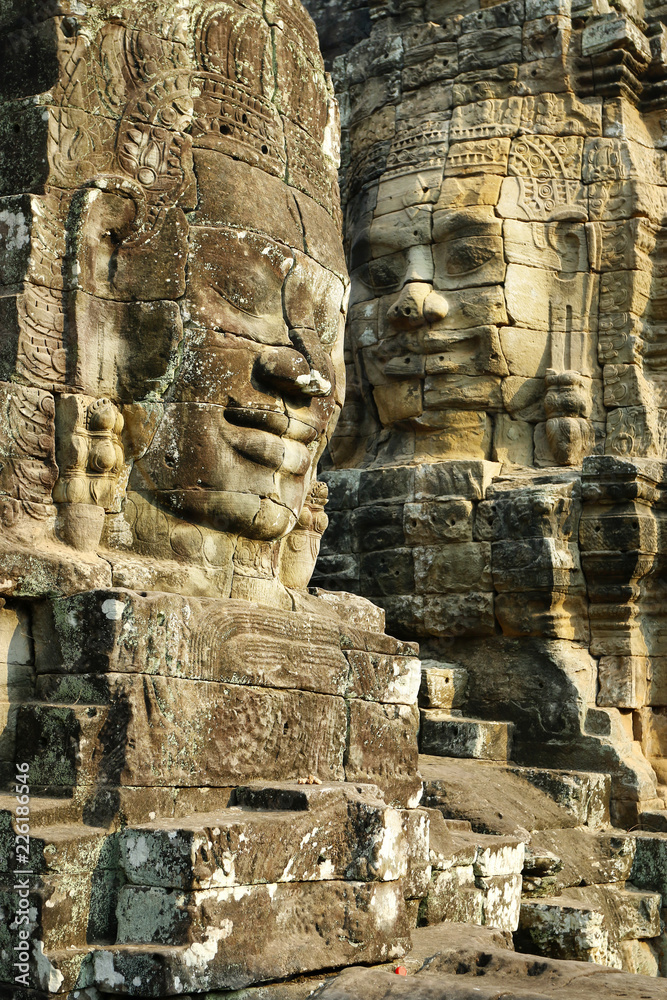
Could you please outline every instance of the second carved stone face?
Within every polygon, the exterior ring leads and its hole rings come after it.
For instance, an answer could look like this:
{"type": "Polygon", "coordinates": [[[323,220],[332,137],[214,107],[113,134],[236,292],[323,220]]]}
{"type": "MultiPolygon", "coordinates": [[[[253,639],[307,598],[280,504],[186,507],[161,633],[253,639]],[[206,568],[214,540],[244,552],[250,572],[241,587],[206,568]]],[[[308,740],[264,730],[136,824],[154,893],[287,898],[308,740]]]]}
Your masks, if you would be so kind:
{"type": "MultiPolygon", "coordinates": [[[[575,466],[593,452],[662,454],[662,416],[656,411],[655,365],[639,342],[661,322],[656,309],[663,255],[666,154],[660,114],[637,109],[623,97],[591,94],[586,57],[621,58],[622,44],[597,36],[597,25],[565,14],[537,16],[541,5],[491,4],[461,15],[456,4],[445,2],[399,21],[379,14],[369,37],[337,62],[338,86],[347,115],[348,156],[344,179],[352,289],[349,328],[356,380],[333,448],[335,465],[416,463],[462,458],[493,459],[511,466],[575,466]],[[580,413],[568,415],[570,384],[577,377],[580,413]],[[575,438],[563,430],[573,418],[587,429],[575,438]]],[[[642,60],[651,55],[642,41],[642,60]]]]}
{"type": "MultiPolygon", "coordinates": [[[[415,170],[380,178],[374,212],[364,231],[357,231],[357,246],[368,258],[353,274],[357,302],[352,311],[352,336],[362,354],[364,372],[370,382],[381,425],[393,429],[393,443],[401,442],[402,458],[410,457],[413,441],[419,442],[422,458],[457,457],[470,453],[483,457],[490,449],[489,421],[478,413],[499,408],[501,378],[509,374],[499,341],[498,324],[507,321],[503,289],[506,267],[503,250],[502,222],[495,217],[493,205],[480,204],[489,182],[480,184],[480,178],[439,178],[437,187],[429,188],[428,173],[415,170]],[[359,343],[357,330],[363,339],[364,319],[372,316],[374,339],[359,343]]],[[[496,196],[501,179],[493,179],[496,196]]]]}

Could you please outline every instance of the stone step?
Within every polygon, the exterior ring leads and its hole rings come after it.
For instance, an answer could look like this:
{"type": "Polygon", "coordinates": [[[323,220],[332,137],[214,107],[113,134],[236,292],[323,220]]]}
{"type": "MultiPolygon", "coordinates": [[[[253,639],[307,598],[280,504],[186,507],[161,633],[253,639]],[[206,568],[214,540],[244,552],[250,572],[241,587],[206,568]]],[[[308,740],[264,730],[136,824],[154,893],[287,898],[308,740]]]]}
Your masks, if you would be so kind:
{"type": "Polygon", "coordinates": [[[462,831],[454,832],[448,829],[439,811],[428,810],[430,820],[429,843],[429,859],[431,866],[431,881],[419,908],[418,921],[421,926],[449,921],[492,926],[510,932],[517,929],[519,917],[525,844],[520,839],[462,831]]]}
{"type": "MultiPolygon", "coordinates": [[[[123,825],[147,822],[156,816],[186,816],[196,812],[208,813],[228,807],[234,788],[222,786],[163,786],[147,787],[143,786],[83,785],[72,787],[48,788],[48,796],[43,787],[31,783],[30,815],[31,826],[45,827],[81,824],[88,828],[105,828],[109,833],[123,825]]],[[[16,804],[14,795],[0,795],[0,833],[12,820],[16,804]]]]}
{"type": "Polygon", "coordinates": [[[424,783],[422,806],[437,808],[447,820],[468,821],[478,832],[524,836],[528,831],[566,828],[581,826],[596,829],[609,823],[610,776],[591,772],[571,772],[549,769],[527,768],[499,763],[451,758],[420,754],[419,767],[424,783]]]}
{"type": "Polygon", "coordinates": [[[442,709],[422,709],[420,728],[420,752],[429,755],[480,760],[505,761],[510,760],[512,733],[513,727],[511,723],[473,719],[453,716],[450,712],[442,709]]]}
{"type": "Polygon", "coordinates": [[[19,710],[16,740],[16,757],[29,765],[31,788],[35,786],[54,790],[55,794],[65,793],[77,785],[93,785],[97,779],[102,755],[98,752],[100,732],[109,720],[109,707],[95,704],[78,703],[74,705],[54,704],[36,701],[23,703],[19,710]]]}
{"type": "MultiPolygon", "coordinates": [[[[336,783],[305,786],[285,782],[264,786],[259,785],[237,788],[232,807],[209,814],[197,814],[126,827],[117,836],[121,866],[128,882],[134,886],[190,891],[269,884],[330,880],[373,881],[394,881],[407,875],[408,844],[405,812],[387,806],[375,785],[336,783]]],[[[416,809],[419,818],[425,811],[416,809]]]]}
{"type": "MultiPolygon", "coordinates": [[[[374,963],[399,955],[409,943],[410,922],[404,898],[404,884],[420,864],[417,836],[408,843],[410,824],[424,831],[423,868],[429,877],[426,811],[387,807],[377,786],[352,783],[313,783],[281,782],[238,787],[232,806],[211,813],[156,820],[113,833],[77,824],[33,828],[31,842],[32,873],[27,884],[31,936],[45,956],[79,954],[90,942],[113,942],[140,950],[130,962],[127,948],[114,950],[126,971],[138,962],[131,981],[146,977],[149,997],[152,981],[166,982],[171,994],[187,974],[195,986],[195,965],[200,973],[214,962],[213,987],[225,989],[326,967],[329,948],[337,965],[353,962],[360,953],[374,963]],[[170,942],[166,967],[174,970],[173,980],[161,978],[143,946],[158,945],[170,942]]],[[[0,909],[17,913],[21,899],[14,886],[11,824],[0,839],[7,879],[0,881],[0,909]]],[[[96,954],[86,960],[106,967],[114,959],[96,954]]],[[[56,961],[53,982],[62,976],[56,961]]],[[[12,973],[0,968],[0,979],[12,973]]]]}
{"type": "Polygon", "coordinates": [[[667,785],[662,784],[658,784],[656,790],[657,796],[667,808],[667,785]]]}
{"type": "Polygon", "coordinates": [[[324,781],[375,780],[398,806],[418,805],[422,786],[416,767],[417,705],[379,704],[357,697],[349,699],[300,690],[265,688],[154,676],[144,684],[140,674],[106,674],[103,679],[109,688],[108,704],[56,704],[33,702],[20,706],[16,756],[30,765],[31,784],[41,791],[88,789],[84,820],[100,825],[119,821],[108,801],[123,788],[148,789],[146,794],[162,801],[148,810],[160,815],[173,813],[167,800],[185,787],[197,791],[202,773],[211,787],[228,788],[259,779],[269,781],[315,776],[324,781]],[[281,732],[276,728],[276,719],[281,719],[281,732]]]}
{"type": "Polygon", "coordinates": [[[47,952],[84,947],[91,940],[115,940],[115,912],[118,887],[124,881],[118,869],[118,846],[114,836],[108,836],[107,831],[77,824],[41,827],[35,825],[35,813],[31,811],[31,821],[28,858],[16,853],[14,834],[8,812],[3,815],[4,827],[0,833],[0,909],[6,913],[26,912],[29,918],[28,928],[32,938],[47,952]]]}
{"type": "MultiPolygon", "coordinates": [[[[59,797],[33,794],[35,786],[31,785],[30,810],[30,820],[31,826],[48,826],[66,824],[70,822],[77,823],[81,816],[81,811],[70,795],[59,797]]],[[[6,794],[0,794],[0,837],[11,824],[17,803],[14,795],[6,794]]]]}
{"type": "Polygon", "coordinates": [[[667,833],[667,808],[663,809],[659,808],[651,808],[642,810],[639,815],[639,828],[644,831],[655,833],[667,833]]]}
{"type": "Polygon", "coordinates": [[[527,852],[523,875],[523,894],[530,897],[557,896],[568,887],[623,883],[632,877],[636,840],[622,831],[596,831],[585,828],[567,828],[533,832],[527,852]]]}
{"type": "Polygon", "coordinates": [[[162,997],[192,990],[234,990],[262,981],[284,978],[326,968],[361,963],[378,963],[400,958],[410,948],[410,926],[399,882],[327,882],[286,883],[212,889],[188,893],[164,889],[125,886],[118,907],[118,944],[96,952],[92,958],[99,987],[117,992],[120,988],[141,997],[162,997]],[[159,943],[167,939],[174,943],[168,948],[159,943]]]}
{"type": "MultiPolygon", "coordinates": [[[[86,977],[86,965],[91,962],[91,957],[95,950],[95,945],[86,945],[78,948],[72,947],[58,950],[38,951],[39,958],[35,961],[31,955],[28,975],[31,989],[17,988],[13,995],[10,984],[17,986],[14,979],[17,969],[7,968],[0,953],[0,997],[9,1000],[68,1000],[76,986],[83,981],[90,982],[86,977]]],[[[80,1000],[88,1000],[89,993],[83,989],[79,995],[80,1000]]]]}
{"type": "Polygon", "coordinates": [[[48,827],[31,827],[28,862],[15,855],[13,833],[10,826],[0,838],[0,909],[15,913],[25,906],[24,889],[28,889],[30,932],[34,940],[41,942],[42,949],[47,952],[84,947],[88,942],[114,940],[116,932],[116,908],[118,888],[125,881],[118,868],[119,854],[117,839],[103,830],[77,824],[48,827]],[[30,872],[24,876],[18,874],[21,870],[30,872]]]}
{"type": "Polygon", "coordinates": [[[28,876],[12,875],[12,881],[0,886],[0,912],[8,914],[28,914],[29,920],[24,926],[29,932],[32,940],[45,952],[85,947],[91,937],[103,940],[115,937],[115,909],[118,884],[116,873],[105,872],[107,879],[96,877],[93,873],[49,876],[45,881],[28,876]]]}
{"type": "MultiPolygon", "coordinates": [[[[76,823],[52,825],[40,825],[40,821],[45,817],[35,806],[39,800],[32,799],[30,808],[29,868],[35,876],[43,880],[52,875],[80,875],[104,868],[111,868],[117,866],[118,850],[116,842],[109,836],[107,830],[76,823]]],[[[16,867],[14,834],[9,812],[0,815],[0,880],[7,873],[13,872],[16,867]]],[[[48,807],[47,817],[52,807],[48,807]]]]}
{"type": "Polygon", "coordinates": [[[661,932],[660,911],[662,898],[659,894],[640,890],[629,884],[618,884],[570,888],[557,897],[526,900],[522,901],[519,927],[515,941],[518,950],[553,958],[592,962],[618,969],[627,968],[628,962],[624,959],[625,943],[658,937],[661,932]]]}

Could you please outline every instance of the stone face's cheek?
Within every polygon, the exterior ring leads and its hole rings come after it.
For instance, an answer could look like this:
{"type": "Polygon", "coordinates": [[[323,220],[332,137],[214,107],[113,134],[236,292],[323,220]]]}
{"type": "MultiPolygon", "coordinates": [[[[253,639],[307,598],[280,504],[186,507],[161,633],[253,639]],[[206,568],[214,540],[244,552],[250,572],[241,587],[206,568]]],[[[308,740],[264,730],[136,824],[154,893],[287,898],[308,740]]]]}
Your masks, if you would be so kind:
{"type": "Polygon", "coordinates": [[[226,340],[231,338],[220,337],[222,344],[209,342],[211,338],[189,334],[184,345],[182,358],[176,379],[169,393],[169,399],[174,402],[193,402],[225,404],[231,402],[269,406],[273,400],[267,400],[265,394],[257,392],[251,386],[252,371],[257,357],[256,347],[250,342],[241,340],[232,347],[224,346],[226,340]]]}
{"type": "Polygon", "coordinates": [[[305,328],[315,331],[323,346],[330,351],[341,336],[340,321],[344,311],[345,287],[340,277],[305,254],[295,251],[295,263],[284,282],[284,314],[290,330],[305,328]]]}

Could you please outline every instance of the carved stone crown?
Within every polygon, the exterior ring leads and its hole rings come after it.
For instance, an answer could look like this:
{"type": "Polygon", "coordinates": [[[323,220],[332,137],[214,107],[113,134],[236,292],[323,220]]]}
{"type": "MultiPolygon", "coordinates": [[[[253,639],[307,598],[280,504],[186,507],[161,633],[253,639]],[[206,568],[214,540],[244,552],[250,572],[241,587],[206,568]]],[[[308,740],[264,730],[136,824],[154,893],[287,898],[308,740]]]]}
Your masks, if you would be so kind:
{"type": "Polygon", "coordinates": [[[175,126],[184,113],[191,116],[188,128],[194,147],[215,149],[268,171],[304,191],[333,213],[338,153],[327,139],[334,131],[335,103],[320,59],[314,27],[304,9],[290,0],[273,0],[265,6],[246,0],[236,2],[199,2],[187,30],[182,26],[174,32],[174,50],[164,53],[161,80],[152,83],[151,93],[164,90],[172,82],[174,62],[181,62],[180,39],[184,33],[194,50],[189,59],[188,99],[183,95],[177,95],[172,112],[175,126]]]}
{"type": "MultiPolygon", "coordinates": [[[[146,192],[148,205],[176,203],[182,189],[189,147],[214,149],[265,170],[316,199],[337,220],[337,182],[338,150],[335,143],[337,107],[319,55],[314,27],[302,5],[288,0],[269,0],[263,5],[250,0],[194,0],[189,9],[169,19],[160,19],[146,0],[139,0],[137,9],[122,12],[98,29],[93,41],[83,29],[75,38],[55,98],[59,110],[55,146],[59,150],[77,151],[59,164],[68,175],[66,187],[76,186],[103,172],[128,176],[146,192]],[[113,119],[121,121],[115,137],[109,127],[113,119]],[[80,112],[93,117],[82,122],[80,112]]],[[[147,228],[156,223],[158,213],[148,210],[147,228]]]]}

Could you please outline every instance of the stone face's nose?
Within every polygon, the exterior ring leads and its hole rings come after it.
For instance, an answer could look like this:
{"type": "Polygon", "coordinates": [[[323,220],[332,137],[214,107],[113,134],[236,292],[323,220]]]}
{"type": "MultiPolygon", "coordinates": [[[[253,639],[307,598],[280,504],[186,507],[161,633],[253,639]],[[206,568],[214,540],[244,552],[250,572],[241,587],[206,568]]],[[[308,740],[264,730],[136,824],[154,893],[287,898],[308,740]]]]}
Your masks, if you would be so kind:
{"type": "Polygon", "coordinates": [[[433,291],[430,284],[423,282],[408,282],[401,291],[398,297],[392,304],[387,313],[387,317],[391,325],[397,328],[413,328],[428,324],[432,324],[446,317],[448,310],[448,303],[442,295],[433,291]]]}

